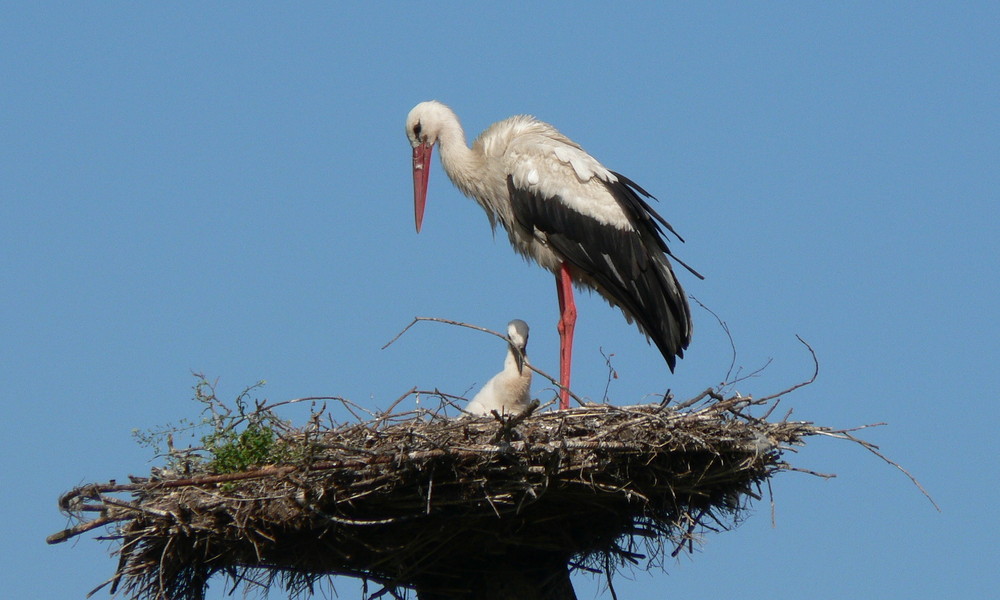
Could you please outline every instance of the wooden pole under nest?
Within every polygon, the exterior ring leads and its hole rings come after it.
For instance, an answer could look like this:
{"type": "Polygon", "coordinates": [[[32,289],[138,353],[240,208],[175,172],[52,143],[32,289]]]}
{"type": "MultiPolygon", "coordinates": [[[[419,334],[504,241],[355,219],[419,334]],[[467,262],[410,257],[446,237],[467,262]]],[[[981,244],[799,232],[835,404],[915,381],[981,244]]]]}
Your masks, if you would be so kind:
{"type": "Polygon", "coordinates": [[[570,578],[569,557],[559,552],[525,552],[514,555],[490,556],[455,565],[456,575],[451,577],[431,575],[414,580],[414,588],[420,600],[577,600],[570,578]]]}

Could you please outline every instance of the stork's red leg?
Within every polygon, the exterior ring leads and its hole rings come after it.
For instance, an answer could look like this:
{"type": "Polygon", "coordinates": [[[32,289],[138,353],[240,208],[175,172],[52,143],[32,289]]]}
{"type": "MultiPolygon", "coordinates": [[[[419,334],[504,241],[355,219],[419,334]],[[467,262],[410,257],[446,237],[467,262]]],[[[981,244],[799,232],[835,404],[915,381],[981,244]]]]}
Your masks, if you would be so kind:
{"type": "Polygon", "coordinates": [[[572,281],[566,264],[562,262],[557,279],[557,288],[560,313],[558,328],[560,339],[560,409],[569,409],[569,393],[573,337],[577,313],[573,296],[572,281]]]}

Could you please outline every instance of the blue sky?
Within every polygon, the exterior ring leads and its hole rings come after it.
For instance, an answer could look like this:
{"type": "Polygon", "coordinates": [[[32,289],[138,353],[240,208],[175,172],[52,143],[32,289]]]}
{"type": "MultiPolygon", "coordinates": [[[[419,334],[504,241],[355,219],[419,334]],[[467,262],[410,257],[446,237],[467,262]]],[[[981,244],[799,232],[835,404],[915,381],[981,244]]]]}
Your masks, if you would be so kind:
{"type": "MultiPolygon", "coordinates": [[[[555,287],[551,275],[515,257],[502,234],[494,241],[482,211],[453,188],[435,160],[423,233],[413,232],[410,152],[402,129],[406,113],[419,101],[436,98],[453,106],[471,137],[496,120],[524,111],[551,122],[610,167],[632,178],[661,199],[657,207],[688,241],[674,251],[707,276],[705,282],[680,274],[686,289],[728,323],[745,370],[771,364],[738,390],[764,396],[808,377],[812,364],[796,333],[812,344],[821,362],[819,379],[786,400],[797,418],[837,427],[889,422],[865,435],[917,476],[944,509],[939,514],[901,474],[855,446],[818,439],[790,458],[797,466],[840,475],[829,481],[789,472],[774,479],[775,526],[766,500],[736,531],[709,536],[695,554],[617,583],[620,598],[771,596],[927,598],[988,596],[1000,583],[994,500],[1000,490],[994,380],[997,362],[1000,154],[1000,8],[994,3],[641,5],[561,3],[489,7],[456,4],[131,4],[23,3],[6,6],[0,25],[0,370],[4,406],[1,558],[10,597],[79,598],[111,574],[116,563],[92,537],[50,548],[43,538],[66,524],[55,508],[58,495],[77,484],[148,472],[150,455],[129,433],[195,416],[191,370],[206,372],[229,397],[262,378],[271,401],[337,394],[376,410],[414,386],[465,394],[500,369],[505,349],[496,339],[459,328],[422,323],[385,351],[379,348],[417,315],[456,319],[495,329],[518,317],[532,325],[531,358],[542,370],[558,371],[555,287]]],[[[655,349],[599,297],[581,294],[575,360],[574,391],[600,400],[607,378],[602,348],[619,373],[608,394],[615,405],[642,402],[670,387],[681,400],[721,380],[731,359],[728,338],[708,312],[695,308],[695,340],[672,376],[655,349]]],[[[580,599],[600,596],[600,579],[575,577],[580,599]]],[[[352,581],[336,581],[341,597],[357,596],[352,581]]],[[[550,398],[552,391],[536,380],[534,394],[550,398]]]]}

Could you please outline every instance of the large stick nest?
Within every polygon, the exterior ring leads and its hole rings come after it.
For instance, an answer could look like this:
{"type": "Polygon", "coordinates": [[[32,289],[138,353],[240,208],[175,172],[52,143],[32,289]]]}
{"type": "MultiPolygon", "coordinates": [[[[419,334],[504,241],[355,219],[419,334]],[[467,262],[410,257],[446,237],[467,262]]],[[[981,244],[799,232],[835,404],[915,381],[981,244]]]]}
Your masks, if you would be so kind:
{"type": "Polygon", "coordinates": [[[597,405],[512,418],[446,418],[440,410],[378,415],[362,422],[285,431],[278,441],[289,448],[286,462],[256,466],[234,473],[162,473],[125,483],[89,484],[63,495],[60,508],[80,523],[49,538],[53,544],[110,523],[120,559],[111,587],[137,599],[203,597],[209,577],[218,572],[269,587],[276,579],[294,591],[306,589],[326,574],[348,574],[379,582],[391,590],[428,585],[461,588],[464,573],[491,568],[511,556],[555,556],[566,562],[604,567],[681,550],[701,533],[734,525],[750,499],[760,499],[761,483],[780,470],[797,470],[782,460],[782,453],[812,435],[851,436],[805,422],[767,421],[775,402],[762,418],[750,416],[747,409],[765,402],[738,396],[725,398],[710,390],[682,405],[654,404],[621,407],[597,405]]]}

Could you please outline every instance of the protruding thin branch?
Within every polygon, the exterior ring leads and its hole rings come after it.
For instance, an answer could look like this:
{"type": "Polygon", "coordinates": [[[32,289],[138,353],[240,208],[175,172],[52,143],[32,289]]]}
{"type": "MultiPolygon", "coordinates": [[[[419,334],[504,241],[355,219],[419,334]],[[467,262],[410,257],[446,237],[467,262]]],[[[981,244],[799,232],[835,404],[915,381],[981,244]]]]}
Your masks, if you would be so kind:
{"type": "MultiPolygon", "coordinates": [[[[386,349],[417,323],[423,321],[442,323],[450,325],[468,328],[495,336],[507,342],[507,337],[500,333],[486,328],[466,323],[443,318],[429,317],[414,317],[414,319],[395,336],[391,340],[381,347],[382,350],[386,349]]],[[[559,389],[564,388],[557,380],[531,363],[526,363],[527,367],[553,384],[559,389]]],[[[581,406],[585,406],[588,404],[578,396],[571,390],[567,388],[569,395],[581,406]]]]}
{"type": "MultiPolygon", "coordinates": [[[[777,393],[759,399],[760,402],[766,402],[788,394],[795,390],[815,382],[819,372],[819,363],[815,351],[803,338],[796,334],[796,338],[808,349],[812,357],[814,366],[814,370],[811,376],[808,380],[798,383],[788,388],[777,393]]],[[[771,411],[767,413],[769,415],[771,411]]]]}
{"type": "MultiPolygon", "coordinates": [[[[921,492],[930,502],[938,512],[941,512],[941,508],[916,478],[903,467],[880,452],[878,446],[850,434],[849,432],[860,428],[846,429],[833,431],[827,430],[816,430],[816,434],[842,439],[846,439],[855,442],[890,465],[902,472],[921,492]]],[[[864,426],[869,427],[874,425],[864,426]]]]}

